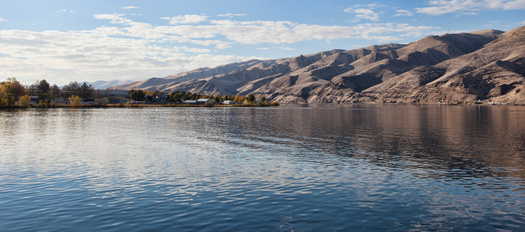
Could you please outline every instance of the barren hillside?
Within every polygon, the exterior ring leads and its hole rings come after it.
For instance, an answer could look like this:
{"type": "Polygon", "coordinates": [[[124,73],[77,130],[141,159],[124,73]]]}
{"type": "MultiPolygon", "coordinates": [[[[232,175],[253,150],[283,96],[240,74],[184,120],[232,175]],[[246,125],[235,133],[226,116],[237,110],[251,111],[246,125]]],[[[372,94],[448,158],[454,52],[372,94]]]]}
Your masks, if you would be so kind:
{"type": "Polygon", "coordinates": [[[144,81],[111,87],[125,89],[139,89],[172,91],[183,90],[211,95],[246,95],[252,93],[258,97],[263,96],[270,100],[286,103],[306,102],[311,103],[334,102],[397,102],[412,103],[465,102],[469,103],[478,101],[520,103],[525,103],[525,27],[519,27],[507,32],[489,30],[467,33],[430,36],[409,44],[389,44],[372,46],[353,50],[334,50],[290,58],[271,60],[253,60],[211,68],[203,68],[163,78],[152,78],[144,81]]]}

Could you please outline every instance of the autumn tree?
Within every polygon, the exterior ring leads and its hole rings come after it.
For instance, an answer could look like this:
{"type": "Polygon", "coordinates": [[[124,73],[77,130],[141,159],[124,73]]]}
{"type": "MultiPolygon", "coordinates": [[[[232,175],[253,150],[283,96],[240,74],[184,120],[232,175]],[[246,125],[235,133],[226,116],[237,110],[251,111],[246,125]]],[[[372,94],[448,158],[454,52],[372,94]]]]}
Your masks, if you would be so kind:
{"type": "Polygon", "coordinates": [[[236,102],[243,102],[247,99],[243,96],[237,95],[235,96],[233,101],[236,102]]]}
{"type": "Polygon", "coordinates": [[[71,95],[73,96],[69,97],[69,99],[71,106],[76,107],[80,106],[81,102],[81,97],[76,95],[71,95]]]}
{"type": "Polygon", "coordinates": [[[18,106],[21,107],[29,107],[30,100],[30,96],[29,95],[25,95],[21,97],[20,98],[18,102],[18,106]]]}
{"type": "Polygon", "coordinates": [[[7,81],[0,83],[0,107],[10,107],[14,106],[14,104],[24,92],[24,87],[15,79],[17,78],[8,78],[7,81]]]}

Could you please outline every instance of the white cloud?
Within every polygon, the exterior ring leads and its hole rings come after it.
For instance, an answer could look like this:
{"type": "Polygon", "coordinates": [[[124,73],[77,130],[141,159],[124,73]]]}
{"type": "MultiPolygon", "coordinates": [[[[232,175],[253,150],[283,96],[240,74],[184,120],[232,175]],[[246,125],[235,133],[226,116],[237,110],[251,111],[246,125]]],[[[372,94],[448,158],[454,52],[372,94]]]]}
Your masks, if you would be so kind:
{"type": "Polygon", "coordinates": [[[247,16],[247,14],[236,14],[229,13],[225,14],[220,14],[217,16],[222,17],[226,17],[230,18],[243,16],[247,16]]]}
{"type": "Polygon", "coordinates": [[[132,23],[132,21],[123,17],[125,15],[121,14],[98,14],[94,15],[95,20],[96,19],[111,20],[110,22],[114,24],[121,24],[128,25],[132,23]]]}
{"type": "Polygon", "coordinates": [[[354,22],[357,22],[363,19],[374,21],[379,21],[379,13],[375,12],[374,9],[378,7],[384,7],[383,5],[377,4],[370,4],[366,5],[357,5],[345,9],[344,12],[354,14],[355,16],[354,22]]]}
{"type": "MultiPolygon", "coordinates": [[[[330,26],[294,23],[289,21],[245,21],[223,20],[210,20],[207,24],[199,25],[187,25],[155,26],[145,23],[135,22],[126,18],[122,15],[118,14],[106,14],[102,15],[95,15],[94,18],[110,20],[111,23],[123,25],[123,28],[115,28],[101,27],[96,30],[108,33],[112,36],[125,36],[133,38],[141,38],[148,39],[158,42],[191,43],[206,46],[215,45],[217,49],[229,48],[232,43],[251,44],[271,43],[276,44],[289,44],[303,41],[314,40],[327,40],[356,38],[367,39],[376,39],[380,41],[384,41],[383,34],[392,33],[408,32],[410,30],[423,33],[427,33],[436,28],[432,27],[410,27],[405,24],[382,23],[370,24],[363,24],[355,26],[330,26]],[[225,37],[227,41],[216,39],[220,36],[225,37]]],[[[392,36],[384,37],[385,38],[392,38],[392,36]]]]}
{"type": "Polygon", "coordinates": [[[0,22],[8,22],[8,20],[1,18],[0,17],[0,22]]]}
{"type": "Polygon", "coordinates": [[[210,20],[192,25],[180,24],[157,26],[128,19],[122,14],[99,14],[92,16],[96,19],[109,21],[112,25],[98,27],[90,30],[61,32],[57,31],[47,31],[37,32],[18,30],[0,30],[0,45],[2,49],[0,59],[0,76],[9,76],[33,78],[29,82],[44,78],[53,83],[67,84],[72,76],[77,81],[97,79],[142,79],[153,76],[165,76],[205,66],[210,67],[223,64],[251,59],[256,57],[225,55],[216,54],[218,50],[249,44],[286,50],[293,49],[286,45],[304,41],[325,41],[356,38],[387,42],[399,40],[406,36],[416,36],[429,34],[439,28],[422,26],[413,26],[406,24],[382,23],[362,24],[354,26],[330,26],[310,24],[301,24],[288,21],[256,21],[210,20]]]}
{"type": "MultiPolygon", "coordinates": [[[[72,76],[77,81],[97,79],[142,79],[153,76],[167,76],[180,72],[205,66],[213,66],[250,59],[258,57],[248,57],[228,55],[211,55],[209,49],[184,46],[176,47],[164,46],[153,44],[149,39],[136,39],[113,37],[105,35],[98,30],[88,31],[71,31],[67,32],[51,31],[36,32],[16,30],[1,30],[0,35],[0,47],[4,47],[1,53],[7,55],[0,57],[0,76],[15,76],[27,83],[31,83],[38,79],[44,78],[53,83],[62,84],[67,84],[72,76]]],[[[114,30],[102,30],[113,34],[114,30]]]]}
{"type": "Polygon", "coordinates": [[[139,9],[139,7],[135,6],[126,6],[124,7],[121,8],[127,10],[134,9],[139,9]]]}
{"type": "Polygon", "coordinates": [[[525,9],[525,0],[485,0],[484,2],[487,4],[490,9],[494,9],[511,10],[516,10],[525,9]]]}
{"type": "Polygon", "coordinates": [[[294,51],[298,49],[296,49],[285,46],[280,46],[282,47],[278,47],[279,49],[287,51],[294,51]]]}
{"type": "Polygon", "coordinates": [[[413,16],[413,13],[412,12],[408,10],[404,10],[400,9],[401,10],[397,10],[397,15],[396,13],[395,17],[404,16],[413,16]]]}
{"type": "Polygon", "coordinates": [[[173,49],[176,49],[181,50],[187,52],[200,54],[207,53],[211,53],[211,49],[195,48],[184,46],[181,47],[173,47],[173,49]]]}
{"type": "Polygon", "coordinates": [[[373,21],[379,21],[379,14],[375,12],[370,9],[355,9],[354,12],[355,13],[357,18],[367,19],[373,21]]]}
{"type": "Polygon", "coordinates": [[[483,10],[491,9],[492,10],[518,10],[525,9],[525,0],[432,0],[434,1],[429,1],[430,7],[416,8],[418,13],[433,15],[440,15],[450,13],[455,13],[471,15],[476,15],[478,11],[483,10]]]}
{"type": "Polygon", "coordinates": [[[194,24],[206,21],[208,17],[209,16],[201,15],[177,15],[170,18],[168,17],[163,17],[160,19],[168,19],[170,24],[194,24]]]}

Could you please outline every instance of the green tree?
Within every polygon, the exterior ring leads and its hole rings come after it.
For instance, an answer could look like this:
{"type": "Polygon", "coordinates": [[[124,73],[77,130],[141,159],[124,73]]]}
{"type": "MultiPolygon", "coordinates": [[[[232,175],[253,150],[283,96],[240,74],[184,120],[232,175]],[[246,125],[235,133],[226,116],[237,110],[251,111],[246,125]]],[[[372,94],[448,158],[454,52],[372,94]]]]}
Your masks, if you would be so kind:
{"type": "Polygon", "coordinates": [[[255,102],[255,96],[253,94],[249,94],[247,100],[250,104],[251,103],[255,102]]]}
{"type": "Polygon", "coordinates": [[[37,80],[38,85],[37,86],[37,90],[40,92],[38,93],[42,93],[46,94],[49,93],[50,89],[50,85],[45,79],[38,82],[37,80]]]}
{"type": "Polygon", "coordinates": [[[85,81],[79,88],[79,96],[82,98],[93,98],[95,93],[94,87],[90,84],[87,84],[85,81]]]}
{"type": "Polygon", "coordinates": [[[176,102],[182,102],[182,93],[178,91],[170,93],[171,97],[171,101],[176,102]]]}
{"type": "Polygon", "coordinates": [[[59,87],[55,84],[50,88],[49,95],[50,93],[50,97],[53,102],[58,98],[60,97],[61,93],[61,91],[59,87]]]}
{"type": "Polygon", "coordinates": [[[154,99],[152,95],[147,95],[146,100],[146,101],[150,103],[153,102],[154,99]]]}
{"type": "Polygon", "coordinates": [[[133,90],[133,89],[129,91],[130,97],[132,100],[139,101],[144,101],[145,99],[145,92],[144,94],[143,90],[133,90]]]}
{"type": "Polygon", "coordinates": [[[63,97],[69,97],[75,95],[77,96],[80,95],[80,85],[77,83],[79,82],[73,81],[75,82],[71,82],[67,85],[63,87],[61,92],[63,97]]]}
{"type": "Polygon", "coordinates": [[[265,96],[262,96],[260,99],[261,102],[264,103],[266,102],[266,100],[265,96]]]}
{"type": "Polygon", "coordinates": [[[41,105],[49,102],[50,98],[49,91],[50,93],[50,84],[44,79],[45,80],[38,81],[36,82],[34,87],[33,88],[35,92],[34,95],[38,96],[39,100],[42,104],[41,105]]]}

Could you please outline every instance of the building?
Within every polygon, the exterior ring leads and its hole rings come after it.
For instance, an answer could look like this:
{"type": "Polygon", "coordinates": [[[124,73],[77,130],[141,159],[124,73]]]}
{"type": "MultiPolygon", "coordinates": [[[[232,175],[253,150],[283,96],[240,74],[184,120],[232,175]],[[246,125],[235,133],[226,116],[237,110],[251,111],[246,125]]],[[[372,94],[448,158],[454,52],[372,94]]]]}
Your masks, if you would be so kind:
{"type": "Polygon", "coordinates": [[[30,96],[30,100],[29,103],[35,105],[38,103],[39,97],[37,96],[30,96]]]}
{"type": "Polygon", "coordinates": [[[197,104],[197,100],[185,100],[184,103],[187,104],[197,104]]]}
{"type": "Polygon", "coordinates": [[[199,99],[197,100],[197,104],[206,104],[210,105],[211,104],[215,104],[215,101],[211,99],[206,99],[202,98],[204,99],[199,99]]]}

